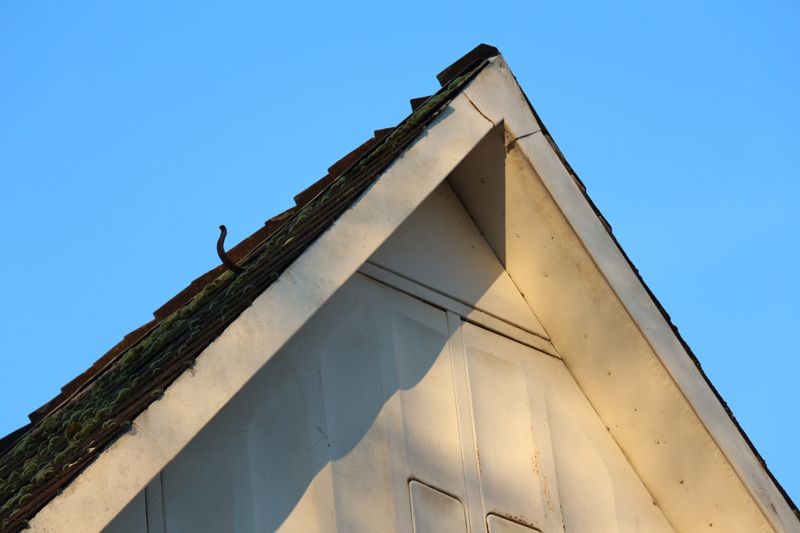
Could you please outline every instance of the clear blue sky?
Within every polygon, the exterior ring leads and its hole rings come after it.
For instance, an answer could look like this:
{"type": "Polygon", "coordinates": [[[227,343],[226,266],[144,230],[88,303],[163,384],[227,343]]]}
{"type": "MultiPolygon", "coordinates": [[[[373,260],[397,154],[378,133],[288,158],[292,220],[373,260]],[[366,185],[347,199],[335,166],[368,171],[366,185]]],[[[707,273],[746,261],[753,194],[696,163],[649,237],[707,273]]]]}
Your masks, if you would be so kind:
{"type": "Polygon", "coordinates": [[[327,166],[371,135],[373,129],[394,125],[409,112],[408,99],[436,91],[436,72],[482,41],[498,46],[542,117],[643,276],[670,313],[711,378],[782,484],[796,500],[800,498],[798,349],[800,144],[800,5],[795,1],[617,2],[420,2],[347,4],[331,2],[290,7],[291,2],[39,2],[5,0],[0,6],[0,221],[2,225],[0,335],[0,435],[26,423],[25,417],[199,274],[218,263],[214,248],[220,222],[229,225],[231,243],[254,231],[267,218],[290,205],[292,195],[326,173],[327,166]]]}

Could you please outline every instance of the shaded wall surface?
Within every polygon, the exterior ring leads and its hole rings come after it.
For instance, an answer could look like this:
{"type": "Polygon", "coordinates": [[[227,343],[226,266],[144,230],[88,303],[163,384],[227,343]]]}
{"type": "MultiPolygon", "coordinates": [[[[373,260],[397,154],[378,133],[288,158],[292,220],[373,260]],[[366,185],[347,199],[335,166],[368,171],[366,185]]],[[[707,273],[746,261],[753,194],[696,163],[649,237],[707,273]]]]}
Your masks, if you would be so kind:
{"type": "MultiPolygon", "coordinates": [[[[372,532],[523,533],[533,531],[672,531],[668,523],[561,360],[497,334],[361,274],[356,274],[323,308],[108,527],[109,532],[203,531],[372,532]]],[[[379,254],[383,268],[401,270],[404,265],[392,264],[392,246],[407,246],[416,219],[425,218],[424,227],[444,234],[428,236],[425,242],[447,242],[450,230],[480,236],[458,202],[453,202],[446,185],[426,202],[379,254]]],[[[448,258],[465,283],[478,284],[479,300],[489,313],[493,302],[522,300],[505,281],[507,274],[489,248],[478,243],[464,247],[464,257],[455,247],[448,258]]],[[[534,324],[521,310],[497,314],[511,322],[534,324]]]]}

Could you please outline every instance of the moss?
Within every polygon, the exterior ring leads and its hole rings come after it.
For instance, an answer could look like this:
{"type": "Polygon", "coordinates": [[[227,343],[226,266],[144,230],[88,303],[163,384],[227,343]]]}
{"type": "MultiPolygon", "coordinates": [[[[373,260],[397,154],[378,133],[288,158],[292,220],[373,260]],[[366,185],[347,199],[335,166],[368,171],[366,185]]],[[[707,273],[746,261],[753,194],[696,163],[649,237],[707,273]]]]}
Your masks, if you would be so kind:
{"type": "Polygon", "coordinates": [[[6,482],[6,483],[11,484],[17,484],[20,480],[20,472],[16,471],[15,471],[11,473],[11,474],[6,482]]]}
{"type": "Polygon", "coordinates": [[[47,451],[50,452],[59,449],[65,445],[67,439],[63,435],[59,434],[55,434],[48,439],[47,444],[47,451]]]}
{"type": "Polygon", "coordinates": [[[63,462],[66,458],[67,456],[67,452],[62,450],[55,455],[54,455],[52,460],[54,464],[59,464],[63,462]]]}
{"type": "Polygon", "coordinates": [[[80,430],[81,426],[78,420],[74,420],[76,421],[71,422],[65,427],[64,436],[68,439],[72,438],[80,430]]]}
{"type": "Polygon", "coordinates": [[[100,417],[96,415],[86,420],[81,427],[81,429],[75,434],[74,439],[76,441],[81,441],[87,437],[100,423],[100,417]]]}
{"type": "Polygon", "coordinates": [[[21,500],[29,501],[34,488],[34,484],[27,484],[19,489],[15,495],[10,499],[6,503],[0,510],[0,514],[5,515],[7,512],[9,517],[14,517],[15,512],[11,510],[21,505],[21,500]]]}
{"type": "Polygon", "coordinates": [[[20,474],[20,479],[28,479],[33,476],[34,473],[38,470],[39,466],[36,458],[32,458],[25,463],[20,474]]]}
{"type": "Polygon", "coordinates": [[[36,485],[40,485],[42,483],[47,479],[53,475],[54,469],[52,465],[47,465],[42,468],[33,476],[33,480],[36,485]]]}
{"type": "Polygon", "coordinates": [[[108,430],[118,426],[119,422],[117,420],[111,419],[112,420],[107,420],[101,425],[101,429],[104,430],[108,430]]]}
{"type": "Polygon", "coordinates": [[[133,361],[136,356],[136,352],[133,350],[131,350],[126,353],[123,356],[121,360],[122,365],[123,364],[129,364],[133,361]]]}
{"type": "Polygon", "coordinates": [[[131,392],[131,388],[129,387],[125,387],[118,392],[114,400],[114,404],[119,404],[123,402],[130,394],[131,392]]]}
{"type": "Polygon", "coordinates": [[[149,393],[150,398],[154,401],[162,399],[164,395],[164,389],[162,388],[158,388],[153,390],[149,393]]]}

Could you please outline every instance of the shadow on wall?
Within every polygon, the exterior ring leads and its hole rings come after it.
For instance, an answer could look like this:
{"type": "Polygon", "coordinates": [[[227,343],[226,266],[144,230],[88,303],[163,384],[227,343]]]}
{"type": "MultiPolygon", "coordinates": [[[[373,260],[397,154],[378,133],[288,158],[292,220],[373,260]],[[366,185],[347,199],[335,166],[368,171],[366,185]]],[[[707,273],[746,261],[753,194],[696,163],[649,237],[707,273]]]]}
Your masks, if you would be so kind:
{"type": "MultiPolygon", "coordinates": [[[[404,432],[403,425],[391,424],[392,414],[382,412],[398,392],[414,388],[430,370],[448,342],[445,314],[357,274],[259,373],[162,473],[167,531],[276,531],[299,504],[306,507],[292,517],[310,532],[322,524],[339,523],[340,527],[368,518],[372,484],[384,482],[392,432],[404,432]],[[401,299],[400,313],[391,308],[401,299]],[[357,446],[359,453],[347,458],[357,446]]],[[[453,454],[460,461],[460,449],[439,451],[453,454]]],[[[447,458],[433,456],[431,467],[447,458]]]]}

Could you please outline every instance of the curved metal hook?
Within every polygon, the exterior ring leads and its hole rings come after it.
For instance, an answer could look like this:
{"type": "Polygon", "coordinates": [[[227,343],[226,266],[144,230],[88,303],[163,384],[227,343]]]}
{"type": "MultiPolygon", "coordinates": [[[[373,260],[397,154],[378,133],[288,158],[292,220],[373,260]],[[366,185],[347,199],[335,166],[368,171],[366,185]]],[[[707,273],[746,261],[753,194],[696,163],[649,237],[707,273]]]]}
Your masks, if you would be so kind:
{"type": "Polygon", "coordinates": [[[227,235],[227,230],[225,225],[219,225],[220,235],[217,242],[217,253],[223,264],[235,273],[242,273],[245,269],[230,259],[224,249],[224,242],[227,235]]]}

